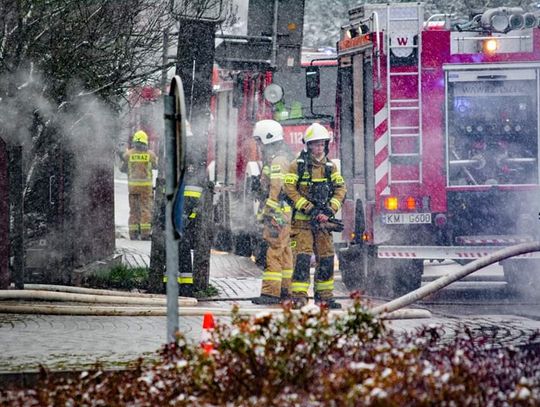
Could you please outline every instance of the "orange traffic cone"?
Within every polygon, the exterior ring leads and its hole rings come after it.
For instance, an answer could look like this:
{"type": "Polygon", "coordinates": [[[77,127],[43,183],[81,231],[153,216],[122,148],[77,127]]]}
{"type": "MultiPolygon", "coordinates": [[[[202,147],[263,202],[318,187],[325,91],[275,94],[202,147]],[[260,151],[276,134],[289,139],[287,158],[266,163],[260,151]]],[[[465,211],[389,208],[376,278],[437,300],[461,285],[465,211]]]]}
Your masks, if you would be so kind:
{"type": "Polygon", "coordinates": [[[213,350],[214,347],[211,338],[211,332],[215,327],[215,323],[212,312],[208,312],[204,314],[201,338],[201,346],[206,354],[210,354],[213,350]]]}

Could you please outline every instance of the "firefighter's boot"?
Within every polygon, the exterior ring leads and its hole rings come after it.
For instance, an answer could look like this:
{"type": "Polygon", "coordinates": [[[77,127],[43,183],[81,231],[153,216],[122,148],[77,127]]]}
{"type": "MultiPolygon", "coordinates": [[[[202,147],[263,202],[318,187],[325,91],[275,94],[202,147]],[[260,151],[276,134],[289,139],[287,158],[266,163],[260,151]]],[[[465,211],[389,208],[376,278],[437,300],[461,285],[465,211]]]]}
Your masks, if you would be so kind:
{"type": "Polygon", "coordinates": [[[300,309],[308,304],[308,298],[306,297],[291,297],[292,304],[292,308],[295,309],[300,309]]]}
{"type": "Polygon", "coordinates": [[[140,232],[139,225],[129,225],[129,236],[130,240],[140,240],[140,232]]]}
{"type": "Polygon", "coordinates": [[[252,302],[253,303],[257,305],[275,305],[280,304],[281,300],[279,297],[276,297],[264,294],[261,294],[261,296],[253,299],[252,302]]]}
{"type": "Polygon", "coordinates": [[[310,273],[310,261],[311,255],[306,253],[298,253],[296,256],[296,261],[291,284],[291,299],[293,302],[293,309],[299,309],[308,304],[308,293],[310,273]]]}
{"type": "Polygon", "coordinates": [[[340,309],[342,308],[342,304],[336,301],[332,298],[327,298],[329,299],[320,299],[315,301],[315,304],[321,307],[331,309],[340,309]]]}
{"type": "Polygon", "coordinates": [[[280,294],[280,298],[282,301],[289,300],[291,297],[290,293],[288,289],[281,288],[280,294]]]}

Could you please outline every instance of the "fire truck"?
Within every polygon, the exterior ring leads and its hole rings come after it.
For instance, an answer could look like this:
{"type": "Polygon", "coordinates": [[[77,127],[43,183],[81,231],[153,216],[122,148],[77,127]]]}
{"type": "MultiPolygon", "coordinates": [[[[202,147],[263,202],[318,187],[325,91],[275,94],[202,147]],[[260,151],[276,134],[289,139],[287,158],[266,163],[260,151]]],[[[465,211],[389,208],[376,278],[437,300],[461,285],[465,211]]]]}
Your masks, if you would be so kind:
{"type": "Polygon", "coordinates": [[[152,86],[140,86],[130,90],[128,94],[128,106],[129,111],[126,120],[126,134],[119,147],[122,152],[128,147],[131,147],[132,137],[135,132],[139,130],[145,131],[149,137],[149,149],[153,151],[157,154],[160,148],[160,139],[156,130],[156,123],[160,122],[162,116],[161,95],[161,91],[158,87],[152,86]]]}
{"type": "MultiPolygon", "coordinates": [[[[348,197],[343,209],[344,223],[349,226],[347,247],[339,249],[340,270],[347,286],[386,295],[397,296],[420,287],[424,261],[450,259],[462,264],[487,255],[504,246],[538,239],[540,202],[539,161],[540,33],[537,15],[517,7],[501,7],[488,9],[461,20],[449,15],[435,15],[425,20],[423,2],[363,5],[349,11],[349,24],[342,27],[338,48],[338,90],[340,153],[343,174],[348,184],[348,197]]],[[[540,287],[540,265],[534,256],[508,260],[502,263],[508,288],[540,287]]]]}

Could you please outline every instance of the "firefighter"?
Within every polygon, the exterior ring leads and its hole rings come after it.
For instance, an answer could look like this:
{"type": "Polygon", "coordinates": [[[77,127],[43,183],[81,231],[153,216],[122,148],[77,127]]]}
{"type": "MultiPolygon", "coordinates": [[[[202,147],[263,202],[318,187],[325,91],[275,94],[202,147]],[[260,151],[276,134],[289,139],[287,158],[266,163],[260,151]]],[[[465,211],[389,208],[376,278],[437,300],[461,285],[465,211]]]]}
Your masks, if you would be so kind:
{"type": "MultiPolygon", "coordinates": [[[[193,160],[190,154],[187,157],[187,167],[184,176],[185,184],[183,192],[183,203],[181,213],[182,222],[184,230],[184,235],[178,239],[178,263],[179,273],[177,280],[179,287],[179,296],[190,297],[194,297],[194,258],[201,254],[197,244],[198,229],[202,228],[200,214],[202,210],[203,189],[202,185],[206,183],[206,173],[193,164],[193,160]]],[[[185,121],[187,142],[189,144],[194,135],[192,131],[190,123],[185,121]]],[[[166,292],[166,286],[168,278],[166,272],[163,276],[163,292],[166,292]]]]}
{"type": "Polygon", "coordinates": [[[292,210],[290,206],[286,201],[286,196],[283,190],[284,177],[289,165],[291,155],[287,150],[283,140],[283,128],[279,123],[273,120],[262,120],[256,123],[253,133],[255,139],[262,154],[264,169],[261,178],[261,187],[264,199],[259,218],[263,223],[263,238],[268,245],[262,281],[261,295],[252,301],[256,304],[277,304],[289,297],[289,291],[292,274],[292,251],[290,245],[290,226],[292,210]]]}
{"type": "Polygon", "coordinates": [[[333,218],[340,208],[346,193],[344,180],[334,163],[327,158],[330,135],[327,129],[318,123],[313,123],[306,131],[303,138],[304,149],[295,160],[291,162],[288,172],[285,177],[285,190],[288,196],[293,203],[293,212],[291,242],[295,259],[295,263],[291,287],[291,296],[295,307],[300,307],[307,304],[310,281],[310,262],[312,254],[315,254],[317,261],[314,286],[316,304],[335,309],[341,308],[341,304],[333,300],[334,280],[334,252],[332,231],[340,231],[335,226],[340,224],[333,218]]]}
{"type": "Polygon", "coordinates": [[[134,133],[132,140],[132,147],[125,152],[122,159],[127,163],[128,184],[130,212],[129,217],[129,235],[131,240],[149,240],[151,232],[152,208],[153,200],[152,169],[157,168],[157,157],[152,151],[148,150],[148,136],[144,131],[140,130],[134,133]]]}

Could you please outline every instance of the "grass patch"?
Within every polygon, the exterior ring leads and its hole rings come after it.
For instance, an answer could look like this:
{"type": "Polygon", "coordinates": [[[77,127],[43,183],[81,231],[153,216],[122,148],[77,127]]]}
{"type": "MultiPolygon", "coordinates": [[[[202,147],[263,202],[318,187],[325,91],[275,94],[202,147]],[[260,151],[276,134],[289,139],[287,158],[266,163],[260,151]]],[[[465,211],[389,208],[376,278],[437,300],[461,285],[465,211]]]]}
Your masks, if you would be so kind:
{"type": "Polygon", "coordinates": [[[219,292],[217,288],[211,284],[209,284],[207,288],[204,290],[199,290],[194,292],[194,297],[198,299],[203,298],[216,297],[219,293],[219,292]]]}
{"type": "Polygon", "coordinates": [[[146,289],[148,285],[149,269],[144,267],[130,268],[125,265],[121,264],[108,269],[96,271],[85,278],[84,286],[95,288],[110,288],[127,290],[136,289],[146,289]]]}

